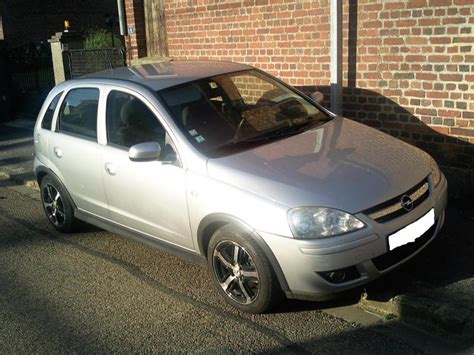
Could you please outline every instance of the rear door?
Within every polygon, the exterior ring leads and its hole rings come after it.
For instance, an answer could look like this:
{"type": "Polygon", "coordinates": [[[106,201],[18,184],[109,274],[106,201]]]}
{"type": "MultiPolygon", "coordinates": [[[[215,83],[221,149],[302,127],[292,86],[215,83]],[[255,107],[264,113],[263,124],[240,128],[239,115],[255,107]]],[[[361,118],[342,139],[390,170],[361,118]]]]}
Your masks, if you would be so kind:
{"type": "Polygon", "coordinates": [[[104,148],[104,153],[102,163],[102,171],[105,189],[110,211],[110,218],[115,222],[164,241],[190,249],[194,249],[190,231],[185,184],[185,171],[179,162],[171,137],[155,115],[152,106],[137,94],[124,88],[123,90],[110,90],[107,97],[106,118],[107,144],[104,148]],[[136,144],[155,141],[159,143],[163,152],[159,160],[138,162],[130,160],[128,153],[130,147],[136,144]]]}
{"type": "Polygon", "coordinates": [[[102,181],[102,146],[97,143],[97,122],[100,93],[99,87],[89,86],[76,87],[69,90],[62,101],[54,126],[54,130],[50,136],[48,147],[48,153],[52,169],[65,186],[78,208],[82,209],[91,213],[106,217],[108,216],[108,208],[102,181]]]}
{"type": "Polygon", "coordinates": [[[45,109],[40,122],[37,123],[35,128],[34,137],[35,155],[37,159],[47,166],[49,165],[48,160],[48,145],[49,137],[51,133],[52,126],[52,122],[59,103],[60,99],[63,94],[63,90],[55,95],[50,101],[45,109]]]}

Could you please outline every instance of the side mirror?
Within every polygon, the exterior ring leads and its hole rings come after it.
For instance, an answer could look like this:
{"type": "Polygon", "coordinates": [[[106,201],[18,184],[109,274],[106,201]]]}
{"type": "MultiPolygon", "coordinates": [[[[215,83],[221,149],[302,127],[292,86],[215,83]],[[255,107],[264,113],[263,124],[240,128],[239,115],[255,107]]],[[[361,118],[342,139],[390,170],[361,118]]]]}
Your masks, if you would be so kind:
{"type": "Polygon", "coordinates": [[[317,91],[310,94],[311,98],[317,103],[320,104],[322,103],[324,99],[324,95],[320,92],[317,91]]]}
{"type": "Polygon", "coordinates": [[[130,160],[135,161],[148,161],[159,160],[161,152],[161,147],[159,143],[155,142],[145,142],[147,143],[142,143],[134,145],[129,149],[129,156],[130,160]]]}

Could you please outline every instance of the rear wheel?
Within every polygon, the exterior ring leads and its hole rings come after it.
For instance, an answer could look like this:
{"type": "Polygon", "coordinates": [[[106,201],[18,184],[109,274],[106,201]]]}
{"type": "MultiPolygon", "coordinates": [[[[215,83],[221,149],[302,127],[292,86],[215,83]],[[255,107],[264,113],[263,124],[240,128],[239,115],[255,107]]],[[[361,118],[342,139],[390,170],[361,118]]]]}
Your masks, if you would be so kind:
{"type": "Polygon", "coordinates": [[[42,179],[40,188],[41,192],[41,197],[43,208],[48,219],[54,228],[62,232],[71,232],[75,230],[79,222],[74,218],[74,210],[64,189],[60,183],[54,178],[48,175],[42,179]]]}
{"type": "Polygon", "coordinates": [[[250,234],[233,225],[225,225],[216,231],[210,241],[208,249],[208,266],[213,280],[219,291],[229,304],[243,311],[251,313],[263,313],[274,307],[281,298],[281,292],[278,282],[271,266],[263,252],[250,234]]]}

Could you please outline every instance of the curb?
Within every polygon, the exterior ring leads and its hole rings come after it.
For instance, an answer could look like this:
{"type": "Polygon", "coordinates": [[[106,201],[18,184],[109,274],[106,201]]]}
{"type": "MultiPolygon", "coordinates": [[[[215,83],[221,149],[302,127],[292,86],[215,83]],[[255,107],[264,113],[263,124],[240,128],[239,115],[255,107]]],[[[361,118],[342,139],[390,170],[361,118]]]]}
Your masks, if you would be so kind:
{"type": "Polygon", "coordinates": [[[0,172],[0,180],[13,182],[17,185],[23,185],[33,190],[38,191],[40,190],[37,182],[33,175],[29,178],[19,177],[13,177],[9,174],[5,172],[1,171],[0,172]]]}
{"type": "Polygon", "coordinates": [[[18,183],[24,185],[26,185],[25,186],[34,190],[39,191],[40,189],[38,184],[36,180],[25,180],[25,181],[18,183]]]}
{"type": "Polygon", "coordinates": [[[388,319],[394,316],[398,317],[404,323],[429,332],[434,332],[443,335],[449,335],[450,340],[466,342],[472,344],[474,341],[474,305],[470,302],[461,302],[450,297],[443,292],[429,289],[422,289],[415,293],[395,296],[386,301],[371,300],[369,296],[365,293],[359,303],[359,307],[373,313],[378,314],[388,319]]]}
{"type": "Polygon", "coordinates": [[[23,118],[25,119],[20,119],[9,121],[3,123],[5,126],[18,129],[31,130],[34,128],[36,121],[34,120],[23,118]]]}

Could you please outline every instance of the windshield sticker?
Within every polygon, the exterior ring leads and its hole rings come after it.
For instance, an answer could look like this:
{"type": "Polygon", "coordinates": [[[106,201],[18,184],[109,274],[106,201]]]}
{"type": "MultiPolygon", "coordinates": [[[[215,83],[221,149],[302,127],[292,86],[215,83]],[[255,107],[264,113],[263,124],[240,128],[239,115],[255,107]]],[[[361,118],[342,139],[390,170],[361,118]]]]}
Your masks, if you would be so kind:
{"type": "Polygon", "coordinates": [[[196,130],[194,129],[188,131],[190,135],[194,136],[193,137],[197,135],[198,134],[196,130]]]}
{"type": "Polygon", "coordinates": [[[200,135],[198,136],[196,136],[195,139],[198,143],[201,143],[205,141],[205,138],[200,135]]]}

